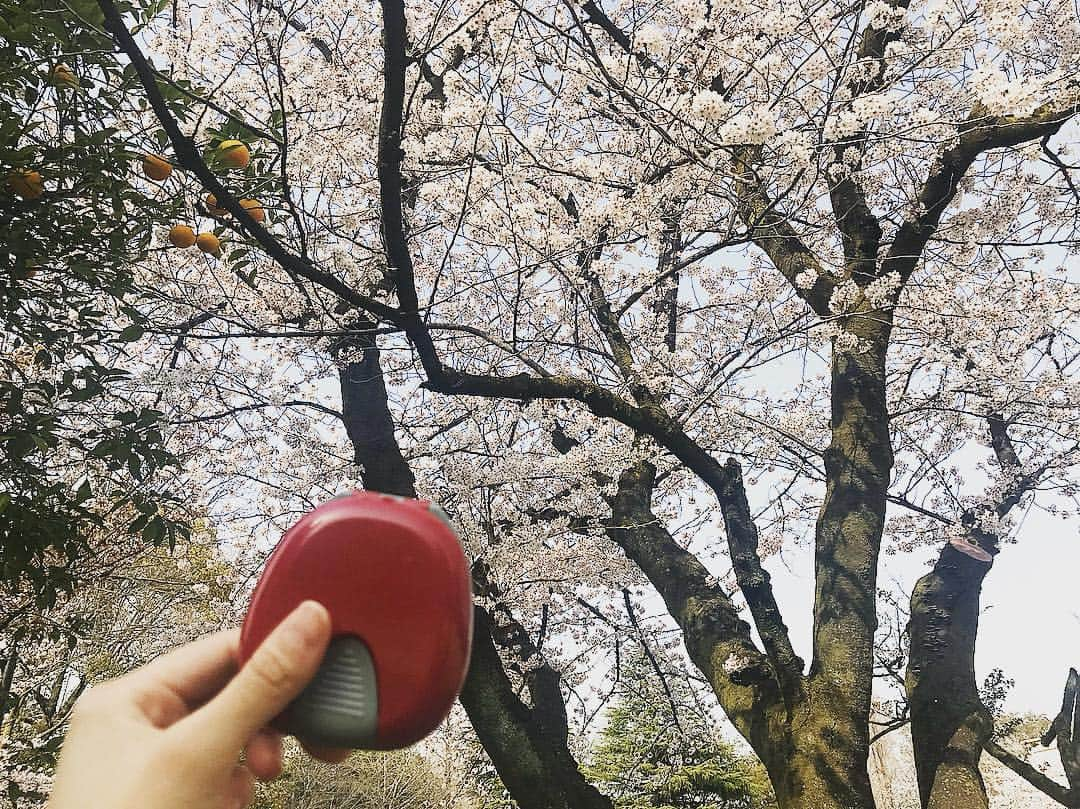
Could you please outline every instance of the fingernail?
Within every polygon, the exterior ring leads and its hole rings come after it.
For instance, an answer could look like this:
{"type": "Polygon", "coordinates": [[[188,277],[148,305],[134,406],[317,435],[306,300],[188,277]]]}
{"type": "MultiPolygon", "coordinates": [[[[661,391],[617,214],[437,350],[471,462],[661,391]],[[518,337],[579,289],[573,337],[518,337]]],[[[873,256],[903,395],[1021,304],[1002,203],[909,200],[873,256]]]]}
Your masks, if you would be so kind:
{"type": "Polygon", "coordinates": [[[314,600],[307,600],[300,604],[285,620],[282,624],[282,632],[287,635],[289,640],[303,646],[313,645],[320,640],[323,633],[323,628],[327,615],[326,608],[314,600]]]}

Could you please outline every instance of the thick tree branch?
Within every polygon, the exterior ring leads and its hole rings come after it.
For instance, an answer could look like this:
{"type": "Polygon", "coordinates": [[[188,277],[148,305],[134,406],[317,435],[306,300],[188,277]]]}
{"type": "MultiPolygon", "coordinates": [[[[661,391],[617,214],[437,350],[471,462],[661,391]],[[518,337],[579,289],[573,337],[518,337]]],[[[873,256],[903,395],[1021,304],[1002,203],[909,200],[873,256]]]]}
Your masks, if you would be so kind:
{"type": "Polygon", "coordinates": [[[751,241],[768,255],[771,261],[816,314],[823,317],[830,317],[829,302],[836,284],[832,278],[824,274],[823,268],[815,255],[802,241],[794,229],[778,211],[754,169],[761,157],[761,147],[743,147],[735,151],[732,160],[736,193],[738,198],[737,211],[746,228],[751,241]],[[804,289],[795,280],[804,272],[810,272],[816,279],[810,288],[804,289]]]}
{"type": "MultiPolygon", "coordinates": [[[[523,809],[611,809],[611,803],[584,779],[568,747],[568,729],[559,673],[545,662],[524,675],[534,705],[526,706],[518,697],[494,645],[495,636],[525,660],[540,653],[506,606],[496,600],[499,621],[478,606],[474,611],[475,627],[469,672],[459,699],[506,787],[523,809]]],[[[334,345],[331,351],[339,362],[343,418],[366,488],[415,498],[415,478],[397,443],[372,323],[362,318],[353,323],[354,332],[334,345]]],[[[482,564],[473,565],[474,588],[480,595],[499,598],[482,564]]]]}
{"type": "Polygon", "coordinates": [[[775,660],[782,672],[801,675],[804,663],[794,652],[771,586],[770,576],[760,563],[758,532],[748,503],[740,465],[733,457],[727,461],[724,468],[728,475],[729,484],[721,505],[732,563],[740,589],[747,602],[770,659],[775,660]]]}
{"type": "Polygon", "coordinates": [[[1055,134],[1077,111],[1077,105],[1061,108],[1046,104],[1029,116],[994,116],[986,114],[984,109],[978,106],[959,128],[959,143],[945,152],[934,164],[917,197],[919,214],[901,225],[883,263],[882,273],[897,272],[904,282],[908,279],[917,266],[927,243],[936,230],[945,210],[954,197],[961,179],[979,156],[988,150],[1009,147],[1055,134]]]}
{"type": "MultiPolygon", "coordinates": [[[[877,255],[882,233],[880,223],[870,209],[865,192],[855,175],[861,163],[869,132],[863,129],[834,144],[833,152],[835,164],[843,167],[844,174],[830,186],[830,198],[834,217],[841,235],[848,275],[862,286],[877,278],[877,255]],[[855,160],[850,156],[853,152],[858,156],[855,160]]],[[[885,51],[888,44],[900,39],[901,28],[877,28],[867,25],[860,36],[858,55],[858,63],[865,66],[874,65],[871,71],[848,84],[850,101],[883,88],[885,81],[885,51]]],[[[890,3],[895,9],[907,9],[908,0],[890,3]]],[[[862,13],[863,4],[856,4],[855,13],[862,13]]]]}
{"type": "MultiPolygon", "coordinates": [[[[975,675],[974,652],[978,627],[981,586],[992,564],[967,548],[963,541],[955,540],[944,547],[932,571],[918,581],[912,593],[909,625],[910,647],[905,683],[912,716],[912,733],[917,777],[924,806],[946,807],[949,797],[936,785],[955,778],[986,795],[978,768],[981,750],[990,751],[992,720],[980,697],[975,675]]],[[[1021,464],[1008,432],[1008,422],[998,413],[987,416],[991,445],[1004,474],[1013,479],[998,501],[966,511],[959,520],[974,543],[992,559],[998,552],[999,537],[980,526],[980,515],[1005,516],[1040,479],[1043,469],[1031,475],[1020,475],[1021,464]]]]}
{"type": "Polygon", "coordinates": [[[1074,667],[1069,673],[1064,690],[1062,708],[1042,739],[1043,745],[1048,745],[1055,739],[1067,779],[1073,792],[1080,798],[1080,675],[1074,667]]]}
{"type": "MultiPolygon", "coordinates": [[[[847,275],[856,281],[861,287],[876,279],[877,254],[882,231],[878,221],[869,208],[864,191],[853,176],[847,174],[830,185],[830,197],[834,216],[840,233],[844,251],[847,275]]],[[[836,146],[837,157],[845,150],[858,147],[853,143],[844,142],[836,146]]]]}
{"type": "Polygon", "coordinates": [[[586,20],[598,26],[627,53],[633,56],[642,66],[659,72],[663,72],[657,63],[645,53],[633,49],[632,43],[629,36],[617,26],[603,10],[592,0],[588,0],[582,4],[582,9],[586,14],[586,20]]]}
{"type": "Polygon", "coordinates": [[[499,590],[490,579],[490,571],[485,563],[479,561],[473,564],[473,583],[477,594],[488,599],[492,606],[486,611],[493,622],[490,633],[497,645],[509,650],[528,666],[517,667],[528,689],[534,712],[534,718],[539,724],[544,734],[560,738],[565,745],[567,741],[568,727],[564,701],[561,690],[561,675],[544,658],[526,629],[515,617],[509,605],[505,603],[499,590]]]}
{"type": "Polygon", "coordinates": [[[1059,784],[1030,764],[1011,753],[1000,745],[997,741],[990,739],[985,744],[983,749],[1030,784],[1054,800],[1066,807],[1080,807],[1080,793],[1059,784]]]}
{"type": "Polygon", "coordinates": [[[786,680],[783,686],[777,672],[753,642],[749,625],[738,616],[738,609],[719,586],[712,582],[709,572],[694,555],[680,546],[650,510],[655,468],[643,462],[625,471],[620,477],[616,494],[612,500],[612,515],[606,526],[607,534],[643,572],[661,595],[670,613],[682,628],[687,649],[695,664],[709,680],[729,717],[742,733],[756,745],[768,743],[761,706],[781,699],[781,690],[791,684],[790,672],[782,673],[786,680]]]}
{"type": "Polygon", "coordinates": [[[430,335],[421,318],[412,259],[409,248],[403,201],[404,180],[400,169],[404,154],[401,147],[406,84],[405,71],[408,64],[405,9],[402,0],[381,0],[383,23],[384,83],[378,135],[377,171],[380,191],[380,220],[389,273],[393,279],[400,307],[399,320],[413,344],[429,378],[442,375],[443,366],[430,335]]]}
{"type": "Polygon", "coordinates": [[[342,403],[342,419],[354,451],[355,461],[361,469],[361,477],[366,489],[409,497],[416,497],[415,478],[403,456],[396,438],[393,417],[389,409],[387,392],[381,368],[380,353],[371,330],[374,324],[364,318],[355,323],[356,335],[338,341],[331,349],[338,366],[342,403]]]}
{"type": "Polygon", "coordinates": [[[565,708],[561,700],[559,706],[563,711],[561,724],[556,714],[553,724],[540,722],[539,711],[526,705],[516,694],[512,683],[506,673],[492,637],[497,624],[485,611],[477,606],[474,611],[474,640],[469,671],[461,695],[461,700],[482,744],[489,753],[502,782],[521,809],[612,809],[610,800],[585,781],[567,747],[565,733],[558,730],[565,722],[565,708]]]}

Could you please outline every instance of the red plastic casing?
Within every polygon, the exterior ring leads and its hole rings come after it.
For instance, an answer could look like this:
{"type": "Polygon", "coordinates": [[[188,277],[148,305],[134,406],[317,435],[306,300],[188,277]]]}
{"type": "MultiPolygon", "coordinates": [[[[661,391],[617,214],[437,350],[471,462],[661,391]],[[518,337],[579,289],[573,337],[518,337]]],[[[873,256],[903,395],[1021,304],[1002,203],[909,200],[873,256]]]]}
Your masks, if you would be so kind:
{"type": "Polygon", "coordinates": [[[245,662],[271,631],[300,603],[310,598],[326,606],[332,618],[334,636],[348,634],[362,638],[373,657],[378,698],[377,732],[372,749],[392,749],[408,746],[432,732],[447,715],[464,682],[471,646],[473,613],[469,569],[460,541],[452,530],[431,511],[428,501],[409,500],[368,492],[357,492],[324,503],[300,519],[284,536],[271,555],[253,593],[242,628],[240,648],[241,662],[245,662]]]}

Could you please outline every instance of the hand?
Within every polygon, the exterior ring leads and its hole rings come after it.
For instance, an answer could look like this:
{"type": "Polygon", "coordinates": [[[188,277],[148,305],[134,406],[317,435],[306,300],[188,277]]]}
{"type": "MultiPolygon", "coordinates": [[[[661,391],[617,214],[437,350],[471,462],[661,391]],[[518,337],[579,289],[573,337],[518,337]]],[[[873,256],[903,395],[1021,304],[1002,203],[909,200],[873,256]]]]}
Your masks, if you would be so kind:
{"type": "MultiPolygon", "coordinates": [[[[274,630],[243,667],[238,670],[239,631],[217,633],[180,648],[123,677],[91,688],[76,705],[57,769],[48,809],[239,809],[251,803],[255,779],[269,780],[281,771],[281,735],[265,727],[307,685],[318,669],[331,635],[331,620],[324,606],[310,600],[300,605],[274,630]]],[[[325,761],[341,761],[349,751],[306,747],[309,753],[325,761]]]]}

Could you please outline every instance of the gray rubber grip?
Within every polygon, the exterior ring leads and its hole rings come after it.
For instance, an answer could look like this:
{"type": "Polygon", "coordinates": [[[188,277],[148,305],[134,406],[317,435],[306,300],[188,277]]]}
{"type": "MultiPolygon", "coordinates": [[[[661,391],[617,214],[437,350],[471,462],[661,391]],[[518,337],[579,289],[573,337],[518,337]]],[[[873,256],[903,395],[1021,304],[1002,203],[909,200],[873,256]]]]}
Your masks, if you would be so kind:
{"type": "Polygon", "coordinates": [[[354,636],[338,636],[331,641],[319,670],[309,685],[290,705],[285,720],[287,731],[306,741],[317,744],[354,749],[365,748],[375,739],[378,714],[378,705],[375,672],[370,652],[362,640],[354,636]]]}

